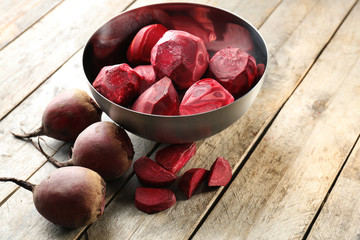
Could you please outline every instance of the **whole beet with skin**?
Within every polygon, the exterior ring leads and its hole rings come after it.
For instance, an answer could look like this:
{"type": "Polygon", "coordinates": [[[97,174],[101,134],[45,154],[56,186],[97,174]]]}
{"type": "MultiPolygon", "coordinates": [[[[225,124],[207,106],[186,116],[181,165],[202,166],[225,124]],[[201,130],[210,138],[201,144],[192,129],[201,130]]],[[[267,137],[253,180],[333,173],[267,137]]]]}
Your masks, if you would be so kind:
{"type": "Polygon", "coordinates": [[[57,225],[70,228],[76,228],[85,226],[94,222],[103,214],[105,203],[105,193],[106,183],[97,173],[87,168],[73,166],[71,167],[61,168],[54,171],[38,185],[31,184],[31,183],[13,178],[0,178],[0,181],[12,181],[28,190],[32,191],[34,204],[38,212],[49,221],[57,225]]]}
{"type": "Polygon", "coordinates": [[[168,29],[160,24],[153,24],[144,27],[136,34],[131,43],[128,49],[127,54],[128,61],[132,64],[137,65],[146,63],[150,63],[150,56],[152,48],[168,29]]]}
{"type": "Polygon", "coordinates": [[[198,37],[184,31],[174,30],[169,30],[164,34],[154,46],[151,52],[151,63],[158,78],[168,77],[173,81],[174,85],[179,91],[187,88],[200,79],[207,69],[209,60],[209,55],[203,41],[198,37]]]}
{"type": "Polygon", "coordinates": [[[47,158],[53,164],[58,167],[73,166],[82,166],[93,170],[98,173],[101,177],[107,181],[110,180],[114,180],[122,176],[131,166],[134,154],[133,146],[129,137],[124,129],[112,122],[103,121],[92,124],[88,127],[79,135],[74,144],[72,151],[72,159],[66,162],[60,162],[46,154],[42,149],[39,143],[39,149],[47,158]]]}
{"type": "Polygon", "coordinates": [[[58,95],[48,104],[43,113],[41,127],[31,133],[27,133],[23,135],[12,133],[16,138],[27,138],[44,135],[60,140],[68,142],[74,142],[78,135],[87,127],[92,124],[101,120],[102,111],[96,103],[85,91],[78,89],[71,89],[63,92],[58,95]]]}
{"type": "Polygon", "coordinates": [[[200,113],[210,111],[221,107],[234,102],[234,97],[219,83],[215,80],[210,78],[205,78],[195,83],[186,91],[184,96],[181,102],[179,107],[179,111],[180,115],[188,115],[200,113]]]}
{"type": "Polygon", "coordinates": [[[158,81],[141,94],[133,104],[131,108],[132,110],[144,113],[162,115],[177,115],[179,108],[179,98],[176,90],[173,85],[171,80],[167,76],[158,81]]]}
{"type": "Polygon", "coordinates": [[[255,58],[246,52],[242,51],[238,48],[225,48],[215,53],[215,55],[210,59],[209,66],[210,76],[214,78],[218,81],[236,98],[237,98],[248,92],[253,85],[255,78],[257,74],[257,67],[255,58]]]}
{"type": "Polygon", "coordinates": [[[109,100],[113,102],[122,106],[128,106],[137,96],[139,85],[141,78],[127,63],[117,64],[118,65],[107,66],[103,67],[97,76],[93,83],[93,87],[102,95],[109,100]]]}

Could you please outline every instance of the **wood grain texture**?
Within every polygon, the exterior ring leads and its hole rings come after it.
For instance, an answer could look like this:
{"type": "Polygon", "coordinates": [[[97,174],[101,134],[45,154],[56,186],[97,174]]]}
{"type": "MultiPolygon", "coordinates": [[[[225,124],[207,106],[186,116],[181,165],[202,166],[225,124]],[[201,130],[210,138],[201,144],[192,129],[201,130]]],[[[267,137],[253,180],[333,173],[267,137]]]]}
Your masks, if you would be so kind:
{"type": "Polygon", "coordinates": [[[28,28],[64,0],[2,0],[0,3],[0,50],[17,37],[24,32],[28,28]]]}
{"type": "MultiPolygon", "coordinates": [[[[211,238],[222,239],[299,239],[303,236],[326,195],[329,188],[350,151],[360,132],[360,125],[358,121],[360,116],[358,103],[360,99],[360,95],[355,91],[359,86],[359,54],[360,34],[356,31],[359,15],[360,5],[358,4],[317,61],[315,65],[283,108],[270,128],[242,169],[239,174],[196,234],[194,239],[206,239],[211,238]]],[[[317,6],[312,9],[313,14],[325,11],[325,7],[317,6]]],[[[330,8],[331,15],[339,10],[333,4],[330,8]]],[[[302,24],[308,25],[305,20],[302,24]]]]}
{"type": "Polygon", "coordinates": [[[108,20],[122,11],[131,2],[130,0],[120,1],[101,1],[92,0],[85,3],[81,0],[68,0],[63,2],[29,29],[0,52],[0,66],[7,71],[2,71],[0,77],[8,81],[0,81],[0,99],[5,102],[0,110],[0,119],[1,119],[52,74],[77,51],[85,44],[87,40],[95,30],[108,20]],[[20,89],[17,91],[8,91],[8,89],[20,89]],[[96,14],[93,12],[96,8],[96,14]]]}
{"type": "MultiPolygon", "coordinates": [[[[289,1],[284,1],[274,11],[260,29],[265,39],[279,29],[286,31],[277,33],[282,37],[275,40],[279,48],[270,49],[270,53],[273,59],[270,65],[265,87],[252,107],[238,122],[216,136],[205,140],[198,150],[196,156],[186,166],[181,173],[192,167],[201,167],[208,168],[217,156],[222,156],[229,160],[234,170],[239,166],[247,150],[256,139],[256,135],[262,131],[267,122],[275,113],[292,91],[301,77],[311,65],[324,44],[328,41],[354,2],[347,2],[346,7],[338,1],[334,1],[331,7],[324,2],[319,2],[314,5],[311,1],[298,1],[296,5],[289,1]],[[277,27],[286,23],[279,12],[295,11],[302,5],[309,12],[303,11],[302,16],[298,18],[298,24],[292,27],[277,27]],[[322,33],[317,41],[311,40],[316,34],[311,27],[311,23],[317,18],[322,22],[327,22],[317,29],[322,33]],[[295,46],[294,51],[290,51],[290,46],[295,46]],[[284,58],[288,61],[278,61],[284,58]]],[[[177,205],[155,216],[139,213],[131,217],[136,210],[133,204],[127,202],[133,195],[137,184],[135,178],[133,188],[125,187],[109,206],[109,211],[113,212],[114,216],[104,217],[90,228],[88,232],[90,237],[97,238],[104,235],[111,239],[120,236],[124,238],[141,239],[163,238],[182,239],[189,237],[201,219],[206,213],[222,189],[205,189],[186,202],[176,188],[176,183],[172,188],[175,192],[178,199],[177,205]],[[136,224],[129,227],[129,222],[136,221],[136,224]],[[126,204],[125,208],[120,204],[116,202],[126,204]]],[[[217,235],[222,235],[222,228],[226,228],[226,224],[221,225],[204,238],[209,239],[216,239],[217,235]]],[[[226,214],[233,215],[222,208],[221,216],[226,219],[226,214]]],[[[256,188],[248,191],[247,195],[256,194],[256,188]]],[[[253,206],[249,211],[255,211],[257,206],[253,206]]],[[[221,200],[218,205],[223,205],[221,200]]],[[[232,232],[229,227],[227,232],[232,232]]],[[[252,176],[257,174],[253,172],[252,176]]]]}

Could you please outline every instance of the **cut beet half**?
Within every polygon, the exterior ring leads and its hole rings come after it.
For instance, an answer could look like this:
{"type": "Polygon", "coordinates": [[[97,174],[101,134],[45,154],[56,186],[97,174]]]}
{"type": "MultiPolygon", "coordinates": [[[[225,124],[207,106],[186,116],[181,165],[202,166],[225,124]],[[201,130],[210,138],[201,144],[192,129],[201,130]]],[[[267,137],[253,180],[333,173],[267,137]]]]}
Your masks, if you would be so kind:
{"type": "Polygon", "coordinates": [[[218,157],[211,167],[208,179],[208,186],[224,186],[228,184],[230,182],[232,175],[231,167],[229,162],[225,159],[221,157],[218,157]]]}
{"type": "Polygon", "coordinates": [[[176,198],[174,194],[170,189],[156,188],[151,188],[139,187],[136,189],[135,196],[135,205],[139,210],[150,214],[155,213],[166,210],[172,206],[176,203],[176,198]]]}
{"type": "Polygon", "coordinates": [[[177,176],[165,169],[149,158],[145,156],[140,158],[134,162],[133,167],[135,173],[138,179],[144,186],[155,187],[165,187],[170,185],[176,180],[177,176]]]}
{"type": "Polygon", "coordinates": [[[185,194],[188,199],[195,193],[201,184],[206,178],[208,175],[209,171],[205,169],[201,168],[192,168],[184,173],[180,179],[179,182],[179,189],[185,194]]]}
{"type": "Polygon", "coordinates": [[[179,111],[180,115],[187,115],[196,114],[213,110],[224,106],[234,102],[234,98],[220,83],[215,80],[210,78],[206,78],[199,81],[195,83],[186,91],[184,96],[181,102],[179,107],[179,111]]]}

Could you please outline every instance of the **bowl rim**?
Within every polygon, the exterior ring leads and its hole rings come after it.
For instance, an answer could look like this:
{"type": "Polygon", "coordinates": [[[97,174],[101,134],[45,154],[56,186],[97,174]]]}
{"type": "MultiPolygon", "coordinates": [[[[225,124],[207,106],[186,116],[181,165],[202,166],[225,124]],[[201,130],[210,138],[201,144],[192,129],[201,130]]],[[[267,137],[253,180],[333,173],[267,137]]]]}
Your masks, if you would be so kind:
{"type": "Polygon", "coordinates": [[[210,113],[230,106],[234,104],[243,98],[251,92],[255,87],[263,82],[268,68],[269,58],[269,54],[267,44],[259,30],[255,27],[246,19],[241,16],[221,7],[219,7],[204,3],[177,2],[169,2],[165,3],[146,4],[135,8],[127,9],[107,20],[96,29],[91,35],[84,46],[82,52],[82,62],[83,72],[85,75],[87,82],[91,89],[97,93],[101,98],[110,104],[114,105],[118,108],[131,112],[135,114],[143,115],[148,117],[165,118],[170,118],[177,119],[186,118],[197,117],[201,115],[205,115],[210,113]],[[121,15],[134,11],[136,11],[142,8],[152,6],[168,6],[170,5],[180,5],[197,6],[210,8],[222,11],[235,17],[240,19],[252,28],[252,29],[261,39],[264,46],[266,55],[265,62],[266,62],[264,72],[262,76],[245,94],[238,98],[233,102],[224,106],[209,111],[188,115],[164,115],[152,114],[135,111],[130,108],[122,106],[113,102],[109,100],[97,91],[92,85],[85,72],[84,60],[85,54],[86,49],[89,43],[98,30],[105,26],[108,23],[112,21],[121,15]]]}

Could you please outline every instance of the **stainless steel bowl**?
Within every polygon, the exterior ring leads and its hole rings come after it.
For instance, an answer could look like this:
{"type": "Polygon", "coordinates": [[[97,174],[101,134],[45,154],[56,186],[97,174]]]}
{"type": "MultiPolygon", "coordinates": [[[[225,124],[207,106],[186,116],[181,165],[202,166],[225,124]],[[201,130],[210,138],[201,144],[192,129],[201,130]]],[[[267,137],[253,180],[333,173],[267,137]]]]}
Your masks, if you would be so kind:
{"type": "MultiPolygon", "coordinates": [[[[123,12],[106,23],[95,32],[86,44],[83,55],[83,66],[93,96],[104,112],[113,120],[127,130],[141,137],[159,142],[170,143],[183,143],[195,141],[209,137],[227,128],[241,117],[249,108],[258,94],[264,80],[268,61],[268,54],[266,45],[260,34],[250,23],[238,16],[228,11],[207,5],[187,3],[166,3],[150,5],[123,12]],[[257,62],[265,65],[265,73],[253,88],[243,96],[227,106],[208,112],[194,115],[182,116],[168,116],[144,114],[118,105],[108,100],[92,87],[92,83],[103,66],[111,65],[126,62],[126,51],[133,37],[144,26],[155,23],[160,23],[169,28],[174,28],[172,21],[173,16],[184,16],[198,22],[204,29],[209,30],[212,37],[217,39],[212,42],[212,48],[209,52],[211,56],[218,50],[229,44],[233,47],[237,47],[238,43],[233,39],[238,39],[234,32],[227,31],[226,24],[239,25],[244,27],[249,31],[255,47],[251,52],[257,62]]],[[[182,19],[180,17],[174,19],[182,19]]]]}

